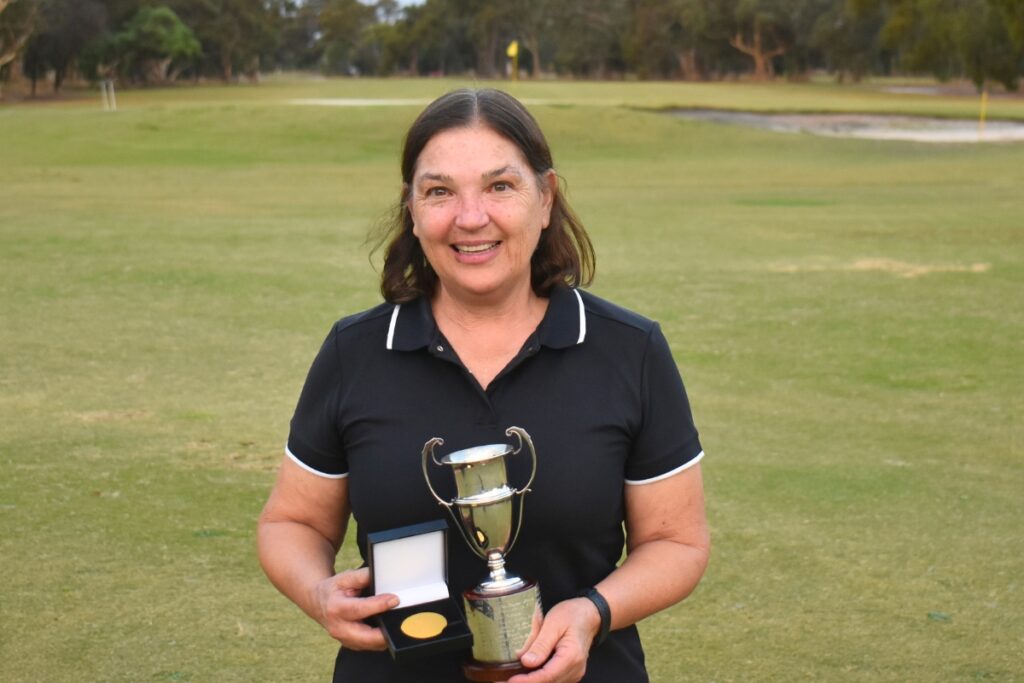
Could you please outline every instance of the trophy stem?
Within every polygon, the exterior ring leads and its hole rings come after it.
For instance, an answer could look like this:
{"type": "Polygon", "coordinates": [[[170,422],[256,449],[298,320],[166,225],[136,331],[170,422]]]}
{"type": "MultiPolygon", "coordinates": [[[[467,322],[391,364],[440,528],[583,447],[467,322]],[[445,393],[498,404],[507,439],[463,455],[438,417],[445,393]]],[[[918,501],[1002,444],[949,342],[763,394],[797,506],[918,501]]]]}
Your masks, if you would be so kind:
{"type": "Polygon", "coordinates": [[[527,582],[517,576],[509,574],[505,568],[505,558],[501,553],[493,552],[487,558],[489,573],[488,579],[480,583],[475,590],[482,594],[497,595],[519,590],[526,586],[527,582]]]}
{"type": "Polygon", "coordinates": [[[505,563],[504,556],[499,553],[491,553],[487,559],[487,563],[491,578],[494,581],[502,581],[506,579],[507,575],[505,569],[505,563]]]}

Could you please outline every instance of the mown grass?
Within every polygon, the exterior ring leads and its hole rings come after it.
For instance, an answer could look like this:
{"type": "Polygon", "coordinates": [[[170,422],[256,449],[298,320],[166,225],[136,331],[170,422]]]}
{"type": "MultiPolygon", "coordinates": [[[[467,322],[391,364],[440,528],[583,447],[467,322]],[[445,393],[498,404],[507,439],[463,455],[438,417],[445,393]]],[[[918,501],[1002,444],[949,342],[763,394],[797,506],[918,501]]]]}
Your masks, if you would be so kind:
{"type": "MultiPolygon", "coordinates": [[[[891,111],[973,116],[975,99],[896,96],[874,87],[521,83],[514,88],[523,97],[558,101],[533,108],[551,139],[571,200],[592,233],[600,259],[595,291],[662,321],[688,384],[708,455],[705,466],[715,553],[707,577],[691,600],[642,624],[653,680],[1016,680],[1024,677],[1024,560],[1021,443],[1021,203],[1024,145],[936,145],[813,138],[677,120],[642,108],[685,106],[891,111]]],[[[0,468],[0,615],[0,681],[309,681],[326,679],[333,657],[333,642],[268,586],[255,561],[252,527],[274,476],[292,407],[310,359],[333,319],[378,301],[365,234],[396,198],[398,144],[417,107],[305,108],[285,103],[295,97],[430,97],[457,84],[451,81],[288,81],[249,87],[124,92],[116,115],[99,112],[97,100],[0,107],[0,468]]],[[[991,114],[1024,119],[1021,100],[999,100],[991,114]]],[[[355,561],[351,543],[339,563],[355,561]]]]}

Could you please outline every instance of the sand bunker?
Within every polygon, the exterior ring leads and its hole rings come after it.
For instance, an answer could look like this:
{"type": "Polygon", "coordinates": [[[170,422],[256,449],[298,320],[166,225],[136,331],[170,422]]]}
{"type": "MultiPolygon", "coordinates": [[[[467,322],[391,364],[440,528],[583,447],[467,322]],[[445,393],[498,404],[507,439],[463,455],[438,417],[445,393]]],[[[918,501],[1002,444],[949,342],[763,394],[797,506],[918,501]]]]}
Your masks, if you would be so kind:
{"type": "Polygon", "coordinates": [[[977,121],[906,116],[862,114],[769,114],[707,109],[681,109],[670,112],[682,118],[720,123],[741,125],[787,133],[807,133],[824,136],[940,143],[966,143],[1024,141],[1024,123],[1009,121],[987,121],[982,132],[977,121]]]}

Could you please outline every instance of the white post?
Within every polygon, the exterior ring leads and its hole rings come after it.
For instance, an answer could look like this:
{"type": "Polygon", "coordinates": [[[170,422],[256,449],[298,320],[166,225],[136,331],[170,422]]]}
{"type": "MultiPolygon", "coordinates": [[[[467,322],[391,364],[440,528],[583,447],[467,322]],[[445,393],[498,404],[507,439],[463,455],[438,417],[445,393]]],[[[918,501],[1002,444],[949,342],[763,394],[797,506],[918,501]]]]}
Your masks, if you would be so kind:
{"type": "Polygon", "coordinates": [[[117,111],[117,105],[114,84],[113,78],[108,80],[109,88],[109,95],[111,106],[111,111],[117,111]]]}

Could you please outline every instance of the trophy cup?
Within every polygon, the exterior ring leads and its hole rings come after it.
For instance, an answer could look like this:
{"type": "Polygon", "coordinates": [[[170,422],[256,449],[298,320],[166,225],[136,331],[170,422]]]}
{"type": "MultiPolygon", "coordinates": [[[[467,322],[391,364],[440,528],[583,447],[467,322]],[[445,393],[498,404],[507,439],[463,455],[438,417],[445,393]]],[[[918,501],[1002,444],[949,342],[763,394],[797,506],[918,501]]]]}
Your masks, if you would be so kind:
{"type": "Polygon", "coordinates": [[[542,620],[539,590],[536,581],[527,581],[506,571],[505,558],[517,539],[522,523],[523,495],[527,492],[536,472],[536,455],[530,436],[521,427],[510,427],[504,433],[518,437],[519,443],[515,448],[508,444],[494,444],[478,446],[451,453],[438,460],[432,450],[445,442],[436,436],[425,443],[422,453],[423,473],[431,494],[449,511],[472,551],[487,563],[490,575],[474,588],[463,592],[467,622],[473,635],[472,658],[463,664],[463,672],[470,681],[484,682],[505,681],[513,675],[529,670],[520,664],[519,657],[535,636],[542,620]],[[508,486],[506,458],[521,451],[525,442],[532,457],[532,470],[527,484],[520,490],[508,486]],[[442,500],[431,485],[428,472],[428,458],[438,465],[452,468],[458,496],[451,501],[442,500]],[[513,526],[513,500],[519,494],[518,519],[513,526]]]}

